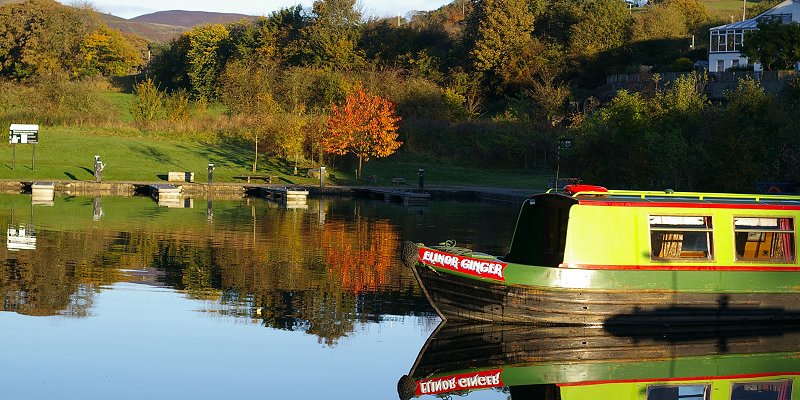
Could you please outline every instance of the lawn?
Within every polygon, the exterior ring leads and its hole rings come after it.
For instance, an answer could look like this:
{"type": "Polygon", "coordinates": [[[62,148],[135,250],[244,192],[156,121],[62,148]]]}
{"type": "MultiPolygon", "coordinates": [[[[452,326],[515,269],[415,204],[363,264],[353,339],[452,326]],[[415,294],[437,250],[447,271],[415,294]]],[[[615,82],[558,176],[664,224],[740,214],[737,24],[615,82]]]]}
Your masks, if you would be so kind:
{"type": "MultiPolygon", "coordinates": [[[[709,10],[711,14],[720,18],[727,22],[738,21],[742,19],[742,14],[743,0],[704,0],[702,1],[709,10]]],[[[748,9],[761,2],[759,0],[748,0],[746,3],[748,9]]],[[[753,17],[748,11],[747,18],[753,17]]]]}
{"type": "MultiPolygon", "coordinates": [[[[93,172],[94,156],[98,154],[107,165],[102,175],[104,180],[123,181],[141,181],[154,182],[165,179],[168,171],[194,171],[197,182],[206,182],[208,163],[215,163],[215,181],[234,181],[233,176],[246,174],[251,172],[252,155],[249,149],[226,144],[210,145],[172,138],[134,134],[135,130],[124,132],[117,130],[111,133],[101,128],[71,127],[41,127],[38,145],[29,144],[18,144],[14,146],[5,142],[0,151],[0,179],[19,179],[94,180],[93,172]]],[[[258,173],[275,175],[283,178],[286,182],[299,184],[313,182],[311,178],[292,177],[289,167],[264,160],[261,164],[258,173]]]]}
{"type": "MultiPolygon", "coordinates": [[[[128,130],[79,127],[41,127],[37,146],[26,144],[9,145],[6,141],[0,150],[0,179],[41,180],[72,180],[93,181],[94,156],[98,154],[107,165],[102,175],[104,181],[132,181],[153,182],[164,181],[169,171],[184,171],[195,172],[195,182],[206,182],[208,162],[215,164],[214,178],[216,182],[243,182],[232,177],[251,173],[252,149],[231,144],[206,144],[151,134],[142,134],[135,130],[128,130]]],[[[359,184],[396,185],[391,178],[404,178],[406,186],[417,186],[419,168],[425,169],[425,185],[455,185],[536,188],[545,188],[554,174],[546,172],[528,173],[510,170],[488,170],[479,168],[455,166],[429,161],[418,161],[411,157],[400,154],[383,159],[373,160],[364,165],[364,182],[354,181],[354,168],[327,169],[334,176],[328,181],[333,184],[359,184]]],[[[308,166],[301,166],[297,176],[293,175],[293,166],[279,160],[261,158],[257,174],[277,176],[281,182],[289,184],[316,184],[319,180],[308,177],[308,166]]]]}

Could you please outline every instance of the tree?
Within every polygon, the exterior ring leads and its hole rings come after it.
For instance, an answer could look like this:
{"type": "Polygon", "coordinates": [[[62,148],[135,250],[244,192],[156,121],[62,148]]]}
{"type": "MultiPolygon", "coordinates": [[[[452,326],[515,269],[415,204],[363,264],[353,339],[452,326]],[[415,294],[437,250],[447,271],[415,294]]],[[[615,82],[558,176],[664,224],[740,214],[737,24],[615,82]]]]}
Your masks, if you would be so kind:
{"type": "Polygon", "coordinates": [[[509,67],[509,63],[524,49],[532,44],[532,34],[534,26],[534,17],[526,0],[482,0],[477,2],[474,16],[475,22],[474,42],[471,54],[475,69],[479,71],[496,73],[509,67]]]}
{"type": "Polygon", "coordinates": [[[81,44],[85,37],[99,25],[95,13],[90,10],[64,6],[52,0],[31,0],[23,3],[11,4],[0,7],[0,74],[17,79],[25,79],[38,75],[63,71],[71,72],[79,61],[76,56],[80,51],[81,44]]]}
{"type": "Polygon", "coordinates": [[[236,117],[241,125],[241,132],[243,136],[254,144],[254,158],[252,172],[256,172],[258,160],[259,144],[267,133],[267,127],[272,123],[274,114],[279,110],[279,105],[273,98],[272,89],[275,72],[271,67],[236,60],[228,63],[219,79],[220,83],[219,91],[222,103],[227,106],[231,114],[236,117]]]}
{"type": "Polygon", "coordinates": [[[794,22],[785,24],[778,18],[765,18],[758,22],[758,29],[749,31],[745,35],[741,53],[746,56],[752,61],[761,63],[766,70],[793,69],[794,65],[800,61],[800,23],[794,22]]]}
{"type": "Polygon", "coordinates": [[[632,19],[624,2],[616,0],[586,0],[581,2],[578,13],[578,22],[570,27],[570,41],[569,46],[572,53],[587,56],[592,56],[604,51],[614,50],[625,46],[630,40],[632,28],[632,19]]]}
{"type": "Polygon", "coordinates": [[[191,86],[191,91],[194,96],[209,100],[215,98],[217,79],[225,64],[225,56],[222,51],[226,46],[229,34],[225,26],[218,24],[197,27],[185,34],[188,41],[188,48],[186,54],[186,70],[191,86]]]}
{"type": "Polygon", "coordinates": [[[359,53],[357,45],[360,37],[361,13],[355,8],[357,0],[318,0],[313,3],[312,12],[313,16],[309,24],[302,31],[305,53],[305,64],[317,66],[347,69],[360,63],[363,58],[359,53]]]}
{"type": "Polygon", "coordinates": [[[85,37],[80,46],[79,61],[74,75],[81,76],[93,76],[99,74],[106,76],[121,75],[128,73],[135,67],[141,64],[140,56],[137,51],[125,37],[119,31],[111,29],[105,25],[101,25],[100,27],[85,37]]]}
{"type": "Polygon", "coordinates": [[[166,96],[155,84],[152,79],[148,79],[134,84],[134,91],[136,96],[131,103],[131,112],[136,122],[143,123],[158,120],[165,116],[165,106],[166,96]]]}
{"type": "Polygon", "coordinates": [[[349,154],[354,154],[358,159],[357,179],[361,179],[362,163],[367,161],[372,157],[386,157],[393,154],[403,143],[396,140],[398,136],[397,131],[400,118],[394,113],[394,105],[384,98],[366,93],[361,85],[358,85],[352,94],[347,97],[341,106],[333,105],[327,121],[327,131],[322,144],[327,152],[340,155],[349,154]]]}

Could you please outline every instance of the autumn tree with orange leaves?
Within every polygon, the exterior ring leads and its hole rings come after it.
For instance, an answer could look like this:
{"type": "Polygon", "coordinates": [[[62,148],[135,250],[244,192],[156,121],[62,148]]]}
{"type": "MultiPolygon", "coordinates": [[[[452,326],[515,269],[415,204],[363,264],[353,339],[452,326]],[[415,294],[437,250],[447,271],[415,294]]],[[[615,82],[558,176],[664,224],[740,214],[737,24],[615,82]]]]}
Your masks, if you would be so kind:
{"type": "Polygon", "coordinates": [[[326,134],[322,141],[322,145],[326,152],[341,155],[349,153],[354,154],[358,159],[357,179],[361,179],[362,163],[369,161],[370,157],[386,157],[394,153],[403,143],[397,140],[398,123],[401,118],[395,114],[394,104],[382,97],[366,93],[361,85],[357,85],[352,94],[348,95],[341,106],[333,105],[327,121],[326,134]]]}

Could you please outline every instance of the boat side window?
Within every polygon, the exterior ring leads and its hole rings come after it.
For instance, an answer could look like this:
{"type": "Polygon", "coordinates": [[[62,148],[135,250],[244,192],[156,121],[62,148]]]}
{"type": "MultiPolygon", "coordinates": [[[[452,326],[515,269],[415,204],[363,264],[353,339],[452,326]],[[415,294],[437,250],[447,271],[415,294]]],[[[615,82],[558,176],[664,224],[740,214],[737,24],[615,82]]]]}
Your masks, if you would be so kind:
{"type": "Polygon", "coordinates": [[[789,217],[734,217],[734,224],[736,256],[737,260],[744,261],[792,262],[796,260],[795,251],[795,235],[793,218],[789,217]]]}
{"type": "Polygon", "coordinates": [[[733,383],[731,390],[731,400],[790,400],[792,397],[792,380],[782,380],[780,381],[766,381],[739,383],[733,383]]]}
{"type": "Polygon", "coordinates": [[[651,242],[651,258],[657,261],[680,260],[691,260],[698,261],[709,260],[713,259],[712,222],[710,216],[687,216],[651,215],[649,219],[651,242]]]}
{"type": "Polygon", "coordinates": [[[711,386],[707,384],[705,385],[649,385],[647,388],[647,400],[709,400],[710,396],[711,386]]]}

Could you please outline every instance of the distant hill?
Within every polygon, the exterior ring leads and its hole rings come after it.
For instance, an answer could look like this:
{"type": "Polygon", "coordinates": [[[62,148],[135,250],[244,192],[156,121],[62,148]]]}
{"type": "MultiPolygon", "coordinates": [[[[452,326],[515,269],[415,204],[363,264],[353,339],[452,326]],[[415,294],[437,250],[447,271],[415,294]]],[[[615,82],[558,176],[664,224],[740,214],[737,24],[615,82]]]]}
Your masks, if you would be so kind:
{"type": "Polygon", "coordinates": [[[119,30],[125,33],[137,35],[150,41],[162,43],[167,42],[195,26],[199,25],[217,23],[225,24],[245,19],[255,19],[259,17],[240,14],[173,10],[171,11],[164,11],[143,15],[130,19],[126,19],[107,14],[101,14],[103,21],[111,27],[119,30]]]}
{"type": "Polygon", "coordinates": [[[172,10],[170,11],[161,11],[149,14],[142,15],[128,20],[134,22],[167,25],[177,26],[185,28],[191,28],[198,25],[218,23],[225,24],[246,19],[252,20],[259,17],[242,14],[195,11],[172,10]]]}
{"type": "Polygon", "coordinates": [[[151,23],[141,22],[136,22],[108,14],[100,13],[101,19],[110,27],[118,30],[124,33],[140,36],[150,42],[165,43],[178,36],[190,28],[179,26],[151,23]]]}

